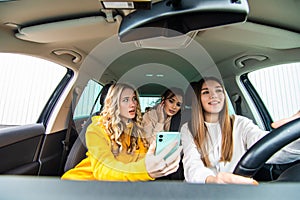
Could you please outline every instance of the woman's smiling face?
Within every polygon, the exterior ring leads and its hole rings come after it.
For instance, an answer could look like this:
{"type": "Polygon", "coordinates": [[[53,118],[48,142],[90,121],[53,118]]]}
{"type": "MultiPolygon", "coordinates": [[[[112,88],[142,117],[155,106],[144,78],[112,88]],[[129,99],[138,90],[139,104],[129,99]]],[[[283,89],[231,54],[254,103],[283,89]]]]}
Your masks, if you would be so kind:
{"type": "Polygon", "coordinates": [[[220,113],[224,106],[225,98],[225,96],[223,88],[217,81],[211,80],[206,80],[202,86],[200,94],[201,103],[203,108],[205,112],[211,114],[215,114],[220,113]]]}

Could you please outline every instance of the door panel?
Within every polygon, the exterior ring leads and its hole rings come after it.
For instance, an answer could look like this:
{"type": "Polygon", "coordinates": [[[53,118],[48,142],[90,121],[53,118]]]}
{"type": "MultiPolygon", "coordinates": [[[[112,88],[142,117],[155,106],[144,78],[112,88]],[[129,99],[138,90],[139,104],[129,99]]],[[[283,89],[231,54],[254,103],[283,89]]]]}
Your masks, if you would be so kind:
{"type": "MultiPolygon", "coordinates": [[[[60,176],[63,168],[62,157],[64,147],[63,144],[64,138],[65,140],[67,130],[63,130],[56,133],[48,134],[45,136],[40,156],[40,160],[39,158],[41,164],[40,168],[39,175],[48,176],[60,176]]],[[[75,133],[72,129],[69,142],[72,144],[75,139],[76,136],[77,138],[77,133],[75,133]]]]}
{"type": "Polygon", "coordinates": [[[0,157],[1,161],[0,168],[0,173],[7,174],[28,174],[33,175],[38,173],[39,164],[38,159],[39,150],[41,146],[42,140],[45,134],[45,127],[41,124],[33,124],[29,125],[19,126],[16,127],[0,129],[0,157]]]}
{"type": "Polygon", "coordinates": [[[0,157],[1,161],[0,168],[0,174],[15,174],[38,175],[45,171],[44,175],[57,174],[57,168],[59,167],[62,153],[62,141],[65,137],[66,129],[57,133],[45,134],[46,127],[53,111],[57,103],[69,82],[73,76],[73,71],[57,64],[41,58],[13,53],[0,53],[1,62],[0,67],[1,98],[0,107],[0,157]]]}

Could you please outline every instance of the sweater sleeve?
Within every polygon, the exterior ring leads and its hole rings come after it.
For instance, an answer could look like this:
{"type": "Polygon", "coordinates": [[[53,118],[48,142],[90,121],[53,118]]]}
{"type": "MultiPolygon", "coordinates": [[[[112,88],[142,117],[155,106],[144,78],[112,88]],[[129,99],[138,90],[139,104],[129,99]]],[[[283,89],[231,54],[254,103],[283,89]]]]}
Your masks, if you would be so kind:
{"type": "Polygon", "coordinates": [[[91,163],[91,169],[94,176],[97,180],[123,181],[140,181],[153,180],[148,174],[146,169],[145,162],[145,158],[138,160],[140,161],[134,162],[124,163],[116,159],[111,151],[110,140],[108,136],[105,132],[105,130],[98,125],[91,125],[87,130],[86,137],[86,141],[91,163]]]}
{"type": "Polygon", "coordinates": [[[254,125],[253,121],[247,118],[242,116],[236,115],[235,118],[235,125],[234,130],[238,135],[243,134],[241,136],[245,145],[245,149],[247,150],[254,144],[263,137],[268,134],[268,131],[265,131],[261,129],[255,124],[254,125]]]}
{"type": "Polygon", "coordinates": [[[182,133],[182,137],[183,155],[184,153],[183,159],[183,163],[185,180],[188,182],[195,183],[205,183],[206,178],[210,175],[215,175],[213,171],[205,166],[201,159],[201,155],[198,150],[194,141],[193,137],[190,132],[186,122],[182,127],[180,132],[182,133]]]}
{"type": "MultiPolygon", "coordinates": [[[[261,129],[256,125],[249,119],[245,117],[241,116],[236,116],[237,121],[236,126],[236,130],[241,131],[243,134],[244,141],[246,145],[246,149],[248,150],[249,148],[263,137],[269,133],[268,131],[265,131],[261,129]]],[[[299,138],[298,140],[295,141],[286,146],[273,155],[267,162],[267,163],[271,163],[282,164],[293,162],[297,160],[299,160],[300,150],[299,146],[300,142],[299,138]]]]}
{"type": "Polygon", "coordinates": [[[156,110],[154,109],[145,113],[143,117],[143,124],[144,130],[148,137],[152,136],[161,131],[163,131],[164,125],[163,123],[158,123],[158,118],[156,114],[156,110]]]}

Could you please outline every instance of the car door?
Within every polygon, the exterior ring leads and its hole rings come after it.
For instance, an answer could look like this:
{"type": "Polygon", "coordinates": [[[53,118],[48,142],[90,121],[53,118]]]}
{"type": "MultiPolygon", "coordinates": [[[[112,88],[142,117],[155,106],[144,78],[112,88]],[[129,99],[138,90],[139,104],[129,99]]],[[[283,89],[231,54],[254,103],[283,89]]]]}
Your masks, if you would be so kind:
{"type": "MultiPolygon", "coordinates": [[[[298,78],[300,71],[300,63],[289,63],[285,64],[267,67],[245,74],[241,76],[241,81],[244,85],[251,99],[251,103],[257,108],[255,115],[254,113],[256,123],[262,128],[269,131],[270,131],[279,127],[272,126],[272,123],[282,119],[285,119],[299,112],[300,106],[299,97],[300,99],[300,84],[298,78]]],[[[283,171],[297,163],[299,152],[298,144],[297,142],[284,151],[290,152],[290,163],[280,164],[273,164],[267,163],[256,173],[254,177],[256,180],[267,181],[272,181],[277,179],[283,171]]],[[[290,130],[288,133],[292,134],[290,130]]]]}
{"type": "Polygon", "coordinates": [[[289,63],[285,64],[269,67],[254,71],[250,73],[246,74],[241,77],[243,83],[254,103],[261,118],[264,127],[268,130],[272,130],[271,123],[273,122],[291,116],[299,111],[300,107],[300,101],[299,103],[300,93],[300,84],[299,79],[300,67],[299,69],[300,63],[289,63]]]}
{"type": "Polygon", "coordinates": [[[54,175],[58,173],[62,150],[62,146],[61,142],[64,138],[66,130],[59,131],[52,134],[46,134],[46,127],[52,111],[62,92],[72,75],[72,71],[68,70],[64,67],[42,59],[18,54],[4,53],[0,53],[1,62],[0,65],[0,91],[1,95],[0,104],[0,160],[1,158],[0,171],[1,174],[15,174],[38,175],[54,175]]]}

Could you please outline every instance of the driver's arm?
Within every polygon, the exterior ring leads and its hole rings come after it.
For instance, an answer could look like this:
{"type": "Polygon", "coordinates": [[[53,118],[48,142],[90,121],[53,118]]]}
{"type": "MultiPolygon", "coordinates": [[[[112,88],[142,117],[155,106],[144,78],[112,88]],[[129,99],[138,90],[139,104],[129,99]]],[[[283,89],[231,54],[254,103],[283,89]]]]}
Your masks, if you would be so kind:
{"type": "Polygon", "coordinates": [[[287,123],[300,117],[300,109],[297,113],[289,117],[276,121],[271,124],[272,128],[278,128],[283,125],[287,123]]]}

